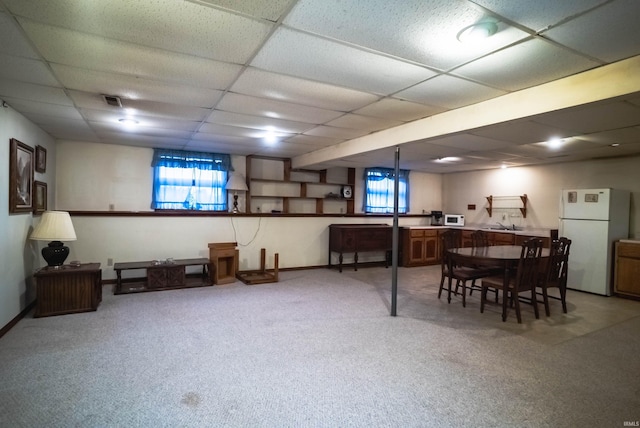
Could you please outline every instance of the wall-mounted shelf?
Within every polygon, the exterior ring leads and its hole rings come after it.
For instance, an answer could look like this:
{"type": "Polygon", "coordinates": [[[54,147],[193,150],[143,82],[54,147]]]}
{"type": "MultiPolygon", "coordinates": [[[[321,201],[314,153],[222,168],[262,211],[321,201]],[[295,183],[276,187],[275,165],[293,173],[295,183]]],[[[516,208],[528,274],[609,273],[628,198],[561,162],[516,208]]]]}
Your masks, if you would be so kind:
{"type": "Polygon", "coordinates": [[[491,195],[486,197],[489,206],[485,208],[491,218],[494,211],[502,211],[519,210],[523,218],[526,218],[527,214],[527,206],[528,198],[526,194],[522,195],[510,196],[495,196],[491,195]]]}
{"type": "Polygon", "coordinates": [[[331,214],[354,214],[354,199],[340,197],[342,186],[349,185],[353,189],[355,185],[355,168],[333,168],[329,170],[317,170],[291,169],[291,159],[257,156],[247,156],[246,161],[247,184],[249,189],[247,193],[247,213],[267,213],[271,212],[288,213],[331,214]]]}

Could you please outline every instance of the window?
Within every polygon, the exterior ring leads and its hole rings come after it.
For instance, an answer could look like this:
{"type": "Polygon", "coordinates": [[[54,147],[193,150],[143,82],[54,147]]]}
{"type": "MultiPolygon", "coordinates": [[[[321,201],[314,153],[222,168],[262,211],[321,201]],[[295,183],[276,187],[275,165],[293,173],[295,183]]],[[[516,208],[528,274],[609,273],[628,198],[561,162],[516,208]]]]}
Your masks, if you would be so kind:
{"type": "Polygon", "coordinates": [[[171,150],[155,149],[152,164],[154,171],[152,209],[227,211],[227,198],[225,188],[228,171],[232,170],[229,155],[171,150]]]}
{"type": "MultiPolygon", "coordinates": [[[[365,189],[364,202],[364,211],[368,213],[391,213],[394,209],[394,169],[384,168],[367,168],[364,172],[365,189]]],[[[407,213],[409,210],[409,193],[408,170],[399,170],[399,186],[398,209],[398,213],[407,213]]]]}

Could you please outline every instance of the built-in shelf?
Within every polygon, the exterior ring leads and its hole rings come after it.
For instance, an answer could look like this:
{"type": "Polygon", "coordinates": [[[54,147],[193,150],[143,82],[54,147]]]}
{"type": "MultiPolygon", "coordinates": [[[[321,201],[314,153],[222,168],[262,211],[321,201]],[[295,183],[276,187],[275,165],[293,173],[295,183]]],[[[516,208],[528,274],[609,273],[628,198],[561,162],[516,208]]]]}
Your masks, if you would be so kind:
{"type": "Polygon", "coordinates": [[[291,159],[257,156],[247,156],[246,161],[247,184],[249,189],[247,193],[247,213],[269,213],[334,214],[354,214],[354,204],[353,197],[349,198],[341,197],[342,186],[350,186],[353,190],[355,183],[355,168],[338,168],[319,170],[291,169],[291,159]]]}
{"type": "Polygon", "coordinates": [[[487,210],[489,217],[492,217],[493,213],[497,211],[509,211],[516,210],[520,212],[523,218],[526,218],[527,214],[527,205],[528,199],[526,194],[522,195],[510,196],[495,196],[491,195],[486,197],[488,203],[487,210]]]}

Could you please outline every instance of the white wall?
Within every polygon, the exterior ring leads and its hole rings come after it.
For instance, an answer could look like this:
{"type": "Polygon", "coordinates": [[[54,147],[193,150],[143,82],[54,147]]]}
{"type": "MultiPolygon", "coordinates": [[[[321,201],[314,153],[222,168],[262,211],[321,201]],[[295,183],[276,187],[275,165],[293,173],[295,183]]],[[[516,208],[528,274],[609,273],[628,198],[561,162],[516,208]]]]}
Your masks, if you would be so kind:
{"type": "Polygon", "coordinates": [[[558,228],[560,190],[566,188],[617,188],[631,191],[630,237],[636,239],[640,238],[640,211],[637,206],[640,199],[640,156],[599,160],[517,168],[512,168],[443,175],[443,202],[447,212],[464,214],[468,224],[479,225],[499,222],[504,222],[499,212],[490,217],[485,209],[487,205],[486,195],[504,196],[528,194],[527,218],[517,217],[508,217],[505,221],[510,224],[531,228],[558,228]],[[476,210],[467,210],[467,204],[476,204],[476,210]]]}
{"type": "Polygon", "coordinates": [[[8,201],[9,177],[9,155],[10,139],[15,138],[35,149],[36,145],[43,146],[47,151],[47,167],[45,173],[35,173],[34,178],[47,183],[49,207],[54,208],[52,203],[55,187],[55,162],[56,146],[52,138],[10,107],[6,108],[0,107],[0,172],[0,242],[0,328],[8,323],[33,301],[35,295],[31,275],[38,268],[46,264],[39,253],[41,247],[35,242],[28,239],[33,226],[39,220],[30,213],[14,214],[9,215],[8,201]]]}
{"type": "MultiPolygon", "coordinates": [[[[118,262],[173,258],[208,257],[208,243],[221,242],[238,242],[240,253],[240,270],[259,269],[260,248],[265,248],[267,253],[267,266],[272,267],[274,253],[278,253],[280,268],[325,265],[328,257],[328,225],[332,223],[393,223],[390,217],[351,218],[337,217],[307,217],[179,216],[163,217],[143,214],[150,211],[152,180],[152,149],[65,141],[59,141],[57,150],[58,182],[56,197],[59,209],[69,211],[108,211],[111,204],[115,211],[140,211],[143,216],[72,216],[78,240],[67,244],[72,252],[68,259],[102,263],[103,278],[116,278],[113,269],[108,264],[109,259],[118,262]]],[[[417,213],[439,207],[441,196],[440,175],[413,173],[410,175],[412,190],[411,211],[417,213]]],[[[362,211],[362,169],[356,172],[355,211],[362,211]]],[[[245,157],[232,155],[232,164],[237,172],[244,174],[246,169],[245,157]]],[[[402,218],[401,225],[429,224],[429,218],[402,218]]],[[[380,256],[360,255],[361,261],[380,256]]],[[[239,197],[239,206],[244,207],[244,194],[239,197]]],[[[345,256],[345,262],[351,261],[350,256],[345,256]]]]}

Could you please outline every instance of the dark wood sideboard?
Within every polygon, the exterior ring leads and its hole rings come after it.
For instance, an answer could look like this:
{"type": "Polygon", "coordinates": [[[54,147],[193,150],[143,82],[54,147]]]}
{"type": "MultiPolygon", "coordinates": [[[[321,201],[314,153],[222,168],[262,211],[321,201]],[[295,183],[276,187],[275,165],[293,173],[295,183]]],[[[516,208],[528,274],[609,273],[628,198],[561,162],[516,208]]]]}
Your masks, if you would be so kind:
{"type": "Polygon", "coordinates": [[[339,253],[339,260],[338,269],[342,273],[343,253],[354,253],[354,269],[357,270],[359,252],[384,252],[385,261],[385,266],[389,267],[392,248],[392,226],[385,224],[330,224],[329,249],[328,265],[331,269],[331,255],[333,251],[339,253]]]}
{"type": "Polygon", "coordinates": [[[63,265],[57,268],[45,267],[36,272],[34,276],[36,280],[36,308],[34,316],[39,317],[92,311],[96,311],[102,299],[102,278],[100,263],[86,263],[79,266],[63,265]]]}

